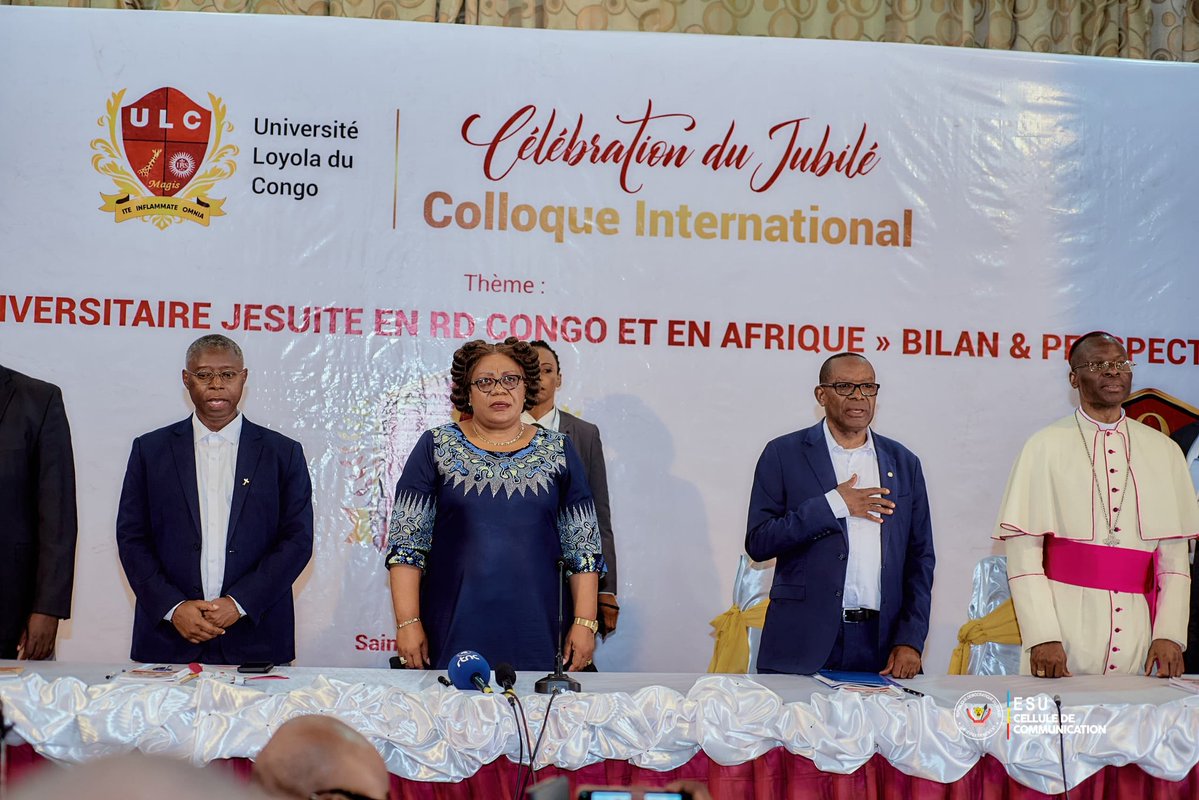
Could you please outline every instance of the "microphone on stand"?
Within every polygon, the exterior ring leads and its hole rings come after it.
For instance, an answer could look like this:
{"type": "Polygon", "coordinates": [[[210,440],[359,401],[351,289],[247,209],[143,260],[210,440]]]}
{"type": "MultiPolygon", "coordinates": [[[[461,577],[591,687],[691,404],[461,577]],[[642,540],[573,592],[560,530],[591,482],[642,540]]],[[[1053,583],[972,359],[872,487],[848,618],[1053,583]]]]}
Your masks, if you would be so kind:
{"type": "Polygon", "coordinates": [[[510,702],[516,697],[515,693],[513,688],[516,680],[516,674],[514,669],[508,662],[504,662],[497,665],[495,669],[495,678],[497,683],[502,689],[502,693],[509,698],[510,702]]]}
{"type": "Polygon", "coordinates": [[[562,691],[572,691],[577,692],[581,690],[581,683],[564,673],[563,653],[563,593],[565,582],[565,560],[559,559],[557,563],[559,576],[558,591],[557,642],[555,668],[553,672],[538,680],[535,685],[535,692],[541,694],[555,694],[562,691]]]}
{"type": "Polygon", "coordinates": [[[474,651],[462,651],[452,658],[447,671],[450,679],[457,688],[466,690],[475,689],[485,693],[494,693],[488,682],[491,675],[491,668],[487,661],[478,653],[474,651]]]}
{"type": "Polygon", "coordinates": [[[1057,717],[1057,724],[1059,735],[1059,742],[1061,761],[1060,760],[1063,783],[1063,789],[1065,800],[1069,800],[1070,797],[1066,767],[1064,748],[1064,732],[1062,726],[1062,718],[1061,713],[1062,703],[1060,695],[1054,694],[1053,701],[1056,707],[1057,717]]]}

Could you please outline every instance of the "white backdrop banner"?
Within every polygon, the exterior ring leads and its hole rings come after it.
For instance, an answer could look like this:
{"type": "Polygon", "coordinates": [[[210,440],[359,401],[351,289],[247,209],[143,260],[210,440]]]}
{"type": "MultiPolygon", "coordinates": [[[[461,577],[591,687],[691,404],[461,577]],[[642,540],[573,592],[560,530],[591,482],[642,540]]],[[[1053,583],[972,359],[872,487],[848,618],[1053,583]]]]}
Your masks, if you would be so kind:
{"type": "Polygon", "coordinates": [[[712,650],[708,621],[729,606],[754,464],[766,441],[819,419],[812,390],[826,355],[847,349],[871,358],[882,386],[875,429],[905,443],[924,460],[939,555],[926,669],[942,673],[966,612],[973,563],[993,551],[989,536],[1009,466],[1026,435],[1072,408],[1064,354],[1071,337],[1101,327],[1129,340],[1137,382],[1185,399],[1198,395],[1194,199],[1199,167],[1189,148],[1199,113],[1199,67],[893,45],[669,35],[525,31],[330,19],[0,8],[0,361],[62,386],[74,432],[82,518],[73,619],[59,647],[65,660],[126,658],[134,603],[117,558],[112,526],[131,439],[191,413],[179,377],[187,343],[207,331],[232,335],[247,351],[246,416],[302,441],[315,479],[316,539],[313,562],[296,586],[300,665],[385,665],[394,629],[381,553],[394,485],[418,433],[449,418],[447,376],[453,351],[469,338],[545,338],[562,355],[563,406],[600,425],[607,450],[623,609],[619,630],[596,655],[603,670],[702,671],[712,650]]]}

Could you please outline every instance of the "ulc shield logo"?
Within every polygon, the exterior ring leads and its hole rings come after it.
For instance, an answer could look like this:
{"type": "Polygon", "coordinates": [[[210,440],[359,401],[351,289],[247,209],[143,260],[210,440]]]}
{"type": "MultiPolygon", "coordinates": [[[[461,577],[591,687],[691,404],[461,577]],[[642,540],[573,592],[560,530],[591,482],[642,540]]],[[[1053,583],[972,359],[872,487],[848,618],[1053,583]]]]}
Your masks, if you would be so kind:
{"type": "Polygon", "coordinates": [[[204,159],[209,143],[212,115],[209,109],[203,108],[177,89],[164,87],[151,92],[121,110],[122,135],[126,156],[143,186],[157,196],[173,196],[189,182],[204,159]]]}
{"type": "Polygon", "coordinates": [[[118,191],[114,194],[100,193],[104,203],[99,209],[113,214],[115,223],[140,218],[163,230],[176,222],[188,220],[207,226],[213,217],[224,216],[223,198],[212,198],[209,193],[216,184],[234,174],[238,147],[222,141],[234,126],[226,120],[226,108],[220,98],[208,93],[209,106],[204,106],[174,87],[159,87],[129,104],[122,104],[125,90],[113,93],[98,124],[106,129],[107,136],[92,141],[93,168],[112,179],[118,191]]]}

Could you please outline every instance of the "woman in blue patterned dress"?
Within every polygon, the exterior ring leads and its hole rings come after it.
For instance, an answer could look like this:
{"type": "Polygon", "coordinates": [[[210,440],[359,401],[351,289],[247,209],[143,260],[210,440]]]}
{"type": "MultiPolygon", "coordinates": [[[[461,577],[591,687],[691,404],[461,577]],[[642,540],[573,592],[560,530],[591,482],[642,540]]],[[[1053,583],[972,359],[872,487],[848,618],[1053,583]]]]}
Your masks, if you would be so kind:
{"type": "Polygon", "coordinates": [[[411,668],[445,668],[453,654],[466,649],[478,651],[493,664],[507,661],[519,670],[549,670],[554,668],[559,590],[558,561],[564,559],[570,587],[566,597],[564,663],[569,671],[589,666],[595,645],[598,579],[604,568],[595,509],[581,461],[567,436],[521,422],[521,412],[535,405],[539,388],[539,358],[529,344],[511,337],[502,343],[468,342],[453,355],[451,399],[458,411],[472,415],[468,422],[446,424],[425,432],[408,458],[396,489],[387,554],[401,665],[411,668]]]}

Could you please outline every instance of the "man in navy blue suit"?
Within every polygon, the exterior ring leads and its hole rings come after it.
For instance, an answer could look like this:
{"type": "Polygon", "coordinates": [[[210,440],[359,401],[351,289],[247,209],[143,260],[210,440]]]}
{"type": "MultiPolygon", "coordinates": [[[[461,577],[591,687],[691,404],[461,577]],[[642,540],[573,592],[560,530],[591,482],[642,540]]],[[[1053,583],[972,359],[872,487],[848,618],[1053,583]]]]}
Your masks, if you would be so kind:
{"type": "Polygon", "coordinates": [[[825,411],[825,421],[769,442],[758,462],[751,493],[746,540],[746,552],[755,560],[777,559],[757,663],[760,672],[810,674],[822,669],[880,672],[898,679],[918,674],[928,627],[935,556],[927,496],[920,462],[905,446],[870,431],[879,387],[871,364],[861,355],[843,353],[832,356],[822,365],[814,396],[825,411]]]}
{"type": "Polygon", "coordinates": [[[311,482],[301,444],[246,420],[237,410],[248,374],[239,345],[226,337],[210,334],[197,340],[188,348],[182,380],[196,409],[191,417],[137,438],[133,443],[117,516],[117,538],[121,561],[137,600],[131,652],[134,661],[152,662],[228,664],[255,661],[286,663],[295,659],[292,585],[311,557],[313,541],[311,482]]]}

